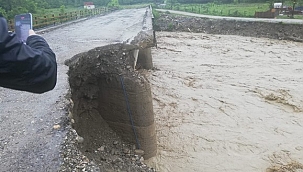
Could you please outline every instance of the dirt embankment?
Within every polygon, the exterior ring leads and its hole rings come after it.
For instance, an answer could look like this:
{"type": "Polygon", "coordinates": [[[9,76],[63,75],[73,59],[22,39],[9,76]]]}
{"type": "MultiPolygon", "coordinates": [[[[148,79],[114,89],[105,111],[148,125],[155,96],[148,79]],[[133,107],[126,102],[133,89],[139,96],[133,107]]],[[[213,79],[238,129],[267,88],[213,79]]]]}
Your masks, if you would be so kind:
{"type": "Polygon", "coordinates": [[[290,40],[294,41],[303,42],[303,35],[302,28],[303,30],[303,25],[299,24],[286,24],[282,22],[278,23],[261,22],[251,21],[243,21],[220,19],[214,19],[195,17],[179,16],[170,14],[162,13],[159,18],[154,23],[156,31],[172,31],[189,32],[200,33],[215,34],[232,35],[236,35],[254,37],[262,37],[274,39],[286,40],[290,40]]]}
{"type": "MultiPolygon", "coordinates": [[[[156,155],[156,138],[150,86],[145,77],[135,70],[135,53],[138,46],[123,44],[113,44],[108,46],[99,47],[77,55],[65,62],[69,67],[69,81],[71,88],[71,99],[72,105],[70,117],[73,126],[79,135],[80,141],[77,147],[88,158],[83,160],[87,165],[90,161],[99,166],[100,171],[144,171],[151,172],[154,170],[144,165],[143,160],[156,155]]],[[[76,167],[82,170],[88,168],[82,164],[76,167]]]]}

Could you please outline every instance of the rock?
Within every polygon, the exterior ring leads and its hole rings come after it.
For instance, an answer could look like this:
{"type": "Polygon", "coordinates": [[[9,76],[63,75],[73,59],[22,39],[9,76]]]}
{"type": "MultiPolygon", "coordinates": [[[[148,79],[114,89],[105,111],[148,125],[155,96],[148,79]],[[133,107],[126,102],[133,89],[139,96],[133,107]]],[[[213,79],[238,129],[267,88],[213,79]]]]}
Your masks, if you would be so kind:
{"type": "Polygon", "coordinates": [[[120,151],[116,150],[114,154],[116,155],[120,155],[120,151]]]}
{"type": "Polygon", "coordinates": [[[76,168],[81,169],[82,169],[86,166],[82,165],[77,165],[76,168]]]}
{"type": "Polygon", "coordinates": [[[141,155],[140,156],[144,155],[144,151],[139,149],[137,149],[133,152],[137,155],[141,155]]]}
{"type": "Polygon", "coordinates": [[[124,154],[130,154],[130,149],[126,148],[124,148],[123,151],[124,154]]]}
{"type": "Polygon", "coordinates": [[[118,143],[118,141],[114,141],[113,144],[113,145],[117,145],[118,143]]]}
{"type": "Polygon", "coordinates": [[[71,111],[70,110],[68,116],[71,120],[73,117],[73,115],[71,111]]]}
{"type": "Polygon", "coordinates": [[[89,163],[89,159],[86,157],[85,157],[82,162],[84,164],[88,164],[89,163]]]}
{"type": "Polygon", "coordinates": [[[136,149],[136,145],[133,145],[132,148],[134,151],[136,149]]]}
{"type": "Polygon", "coordinates": [[[151,168],[147,171],[150,172],[155,172],[155,169],[153,168],[151,168]]]}
{"type": "Polygon", "coordinates": [[[84,142],[84,138],[80,136],[78,136],[77,135],[76,140],[78,143],[83,143],[84,142]]]}
{"type": "Polygon", "coordinates": [[[112,149],[111,152],[112,155],[114,155],[116,151],[115,149],[112,149]]]}
{"type": "Polygon", "coordinates": [[[142,162],[139,160],[137,160],[136,163],[139,167],[140,166],[142,165],[142,162]]]}
{"type": "Polygon", "coordinates": [[[106,147],[102,146],[96,150],[103,152],[105,149],[105,148],[106,147]]]}
{"type": "Polygon", "coordinates": [[[117,160],[116,158],[114,162],[117,163],[123,162],[122,158],[117,158],[117,160]]]}
{"type": "Polygon", "coordinates": [[[57,129],[61,128],[61,126],[57,124],[58,125],[54,125],[53,128],[53,129],[57,130],[57,129]]]}

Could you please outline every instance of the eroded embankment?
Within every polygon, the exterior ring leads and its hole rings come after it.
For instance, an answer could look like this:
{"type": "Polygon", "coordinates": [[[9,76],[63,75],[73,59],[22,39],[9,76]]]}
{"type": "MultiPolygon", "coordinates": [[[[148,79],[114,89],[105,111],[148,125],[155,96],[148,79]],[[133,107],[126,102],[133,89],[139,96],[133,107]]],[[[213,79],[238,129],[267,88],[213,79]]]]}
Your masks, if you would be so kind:
{"type": "Polygon", "coordinates": [[[86,154],[89,159],[93,159],[99,164],[106,162],[108,165],[103,170],[111,169],[115,170],[134,171],[151,170],[142,163],[143,158],[148,159],[156,154],[156,140],[153,110],[150,85],[145,76],[134,70],[135,66],[138,47],[133,45],[119,44],[115,44],[93,49],[87,52],[79,54],[65,62],[69,67],[69,81],[71,89],[71,98],[73,103],[71,120],[76,131],[84,140],[79,146],[80,150],[86,154]]]}
{"type": "Polygon", "coordinates": [[[155,23],[155,30],[160,31],[172,31],[191,32],[200,33],[215,34],[232,35],[236,35],[254,37],[262,37],[274,39],[286,40],[290,40],[294,41],[303,42],[303,25],[299,24],[286,24],[282,22],[278,23],[273,23],[265,22],[229,20],[223,19],[215,19],[195,17],[183,16],[162,13],[155,23]]]}

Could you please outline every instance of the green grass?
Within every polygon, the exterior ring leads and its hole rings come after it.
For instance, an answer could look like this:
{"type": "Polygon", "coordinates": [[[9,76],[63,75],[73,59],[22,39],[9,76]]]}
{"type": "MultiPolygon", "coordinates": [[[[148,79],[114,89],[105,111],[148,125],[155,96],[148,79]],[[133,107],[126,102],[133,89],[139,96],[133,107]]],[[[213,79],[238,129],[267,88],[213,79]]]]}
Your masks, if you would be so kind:
{"type": "MultiPolygon", "coordinates": [[[[39,17],[54,15],[57,16],[61,13],[61,9],[59,8],[54,8],[50,9],[42,9],[38,10],[38,12],[32,15],[39,17]]],[[[128,5],[124,5],[118,6],[122,9],[140,8],[146,7],[151,4],[144,4],[128,5]]],[[[86,10],[82,7],[65,7],[64,12],[64,13],[68,13],[82,10],[82,11],[86,10]]]]}
{"type": "Polygon", "coordinates": [[[120,5],[120,8],[125,9],[130,9],[139,8],[143,8],[148,6],[152,4],[148,3],[144,3],[142,4],[128,5],[120,5]]]}
{"type": "MultiPolygon", "coordinates": [[[[42,9],[38,10],[38,12],[32,15],[37,16],[41,16],[39,17],[43,16],[48,15],[53,15],[53,14],[57,16],[61,13],[60,8],[54,8],[50,9],[42,9]]],[[[65,14],[66,13],[77,11],[84,10],[83,6],[82,8],[66,7],[64,10],[65,14]]]]}
{"type": "MultiPolygon", "coordinates": [[[[249,3],[229,4],[220,4],[209,3],[205,4],[176,4],[173,6],[173,10],[183,11],[201,14],[219,16],[243,17],[247,17],[254,18],[255,14],[255,12],[264,12],[269,10],[269,4],[267,3],[249,3]]],[[[277,16],[278,19],[287,19],[291,18],[285,15],[283,16],[277,16]]],[[[294,18],[297,19],[303,19],[303,15],[295,15],[294,18]]],[[[165,9],[170,9],[170,5],[168,3],[165,9]]],[[[286,3],[285,5],[290,5],[286,3]]]]}
{"type": "MultiPolygon", "coordinates": [[[[282,15],[284,16],[277,16],[277,19],[292,19],[286,15],[282,15]]],[[[294,19],[303,19],[303,15],[294,15],[294,19]]]]}
{"type": "MultiPolygon", "coordinates": [[[[209,4],[177,4],[173,6],[173,10],[177,10],[191,12],[201,14],[211,15],[224,16],[245,17],[254,17],[256,11],[258,12],[270,10],[269,9],[268,3],[254,3],[250,4],[246,3],[240,4],[221,4],[219,5],[211,3],[207,3],[209,4]]],[[[167,4],[166,9],[170,8],[169,4],[168,6],[167,4]]]]}
{"type": "Polygon", "coordinates": [[[153,8],[152,11],[154,18],[157,19],[160,17],[160,13],[153,8]]]}

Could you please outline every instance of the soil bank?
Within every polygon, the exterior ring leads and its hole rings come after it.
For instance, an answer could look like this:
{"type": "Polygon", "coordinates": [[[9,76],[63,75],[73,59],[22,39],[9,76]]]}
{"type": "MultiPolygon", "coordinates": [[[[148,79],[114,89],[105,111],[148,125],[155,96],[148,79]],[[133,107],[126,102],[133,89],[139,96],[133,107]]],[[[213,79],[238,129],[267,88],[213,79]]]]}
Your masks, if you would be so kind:
{"type": "Polygon", "coordinates": [[[212,34],[235,35],[255,37],[262,37],[275,39],[286,40],[290,40],[294,41],[303,42],[303,24],[287,24],[284,22],[280,22],[276,23],[272,22],[252,21],[247,19],[247,22],[243,18],[240,20],[222,19],[194,17],[188,16],[183,16],[171,14],[161,13],[160,18],[156,20],[154,24],[157,31],[175,31],[186,32],[203,33],[212,34]]]}

